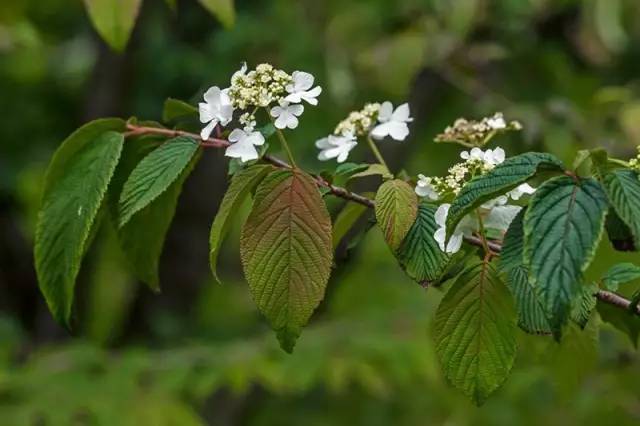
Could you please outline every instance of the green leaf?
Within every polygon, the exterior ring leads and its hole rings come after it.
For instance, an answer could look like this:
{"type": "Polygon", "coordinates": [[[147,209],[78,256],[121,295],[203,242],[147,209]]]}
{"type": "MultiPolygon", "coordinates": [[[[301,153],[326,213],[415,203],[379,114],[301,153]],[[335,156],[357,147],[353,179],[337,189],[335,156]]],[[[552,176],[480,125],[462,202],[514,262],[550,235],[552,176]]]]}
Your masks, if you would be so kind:
{"type": "Polygon", "coordinates": [[[104,196],[121,154],[124,138],[121,133],[110,131],[90,140],[91,133],[85,128],[81,135],[76,132],[63,144],[50,165],[47,174],[49,180],[46,185],[42,208],[39,214],[35,240],[35,263],[39,284],[51,311],[56,320],[68,326],[70,317],[76,279],[93,223],[100,208],[104,196]]]}
{"type": "Polygon", "coordinates": [[[640,267],[630,263],[620,263],[610,268],[602,278],[602,282],[607,289],[613,291],[617,291],[619,286],[619,285],[628,283],[640,279],[640,267]]]}
{"type": "Polygon", "coordinates": [[[606,224],[605,224],[608,237],[612,244],[615,250],[620,251],[629,252],[638,251],[634,241],[634,237],[629,227],[625,224],[612,207],[610,207],[606,219],[606,224]]]}
{"type": "Polygon", "coordinates": [[[200,3],[214,16],[227,28],[233,27],[235,20],[235,15],[234,0],[199,0],[200,3]]]}
{"type": "Polygon", "coordinates": [[[601,186],[592,178],[580,180],[567,176],[559,176],[546,181],[534,194],[525,215],[524,226],[525,234],[524,263],[530,270],[530,279],[543,303],[545,311],[555,337],[560,338],[561,330],[568,317],[572,301],[579,289],[582,273],[591,261],[602,234],[605,216],[608,206],[606,196],[601,186]]]}
{"type": "Polygon", "coordinates": [[[133,215],[144,208],[165,192],[172,183],[180,176],[182,172],[189,164],[198,150],[199,146],[193,139],[185,137],[178,137],[168,141],[145,157],[133,171],[125,183],[120,197],[119,220],[119,227],[123,227],[133,215]]]}
{"type": "Polygon", "coordinates": [[[216,280],[220,282],[217,273],[217,259],[219,252],[220,246],[228,231],[230,216],[236,213],[244,200],[255,188],[268,173],[275,169],[269,165],[254,165],[235,174],[229,187],[226,192],[212,225],[210,233],[210,264],[212,272],[216,280]]]}
{"type": "Polygon", "coordinates": [[[434,238],[434,234],[437,229],[434,217],[437,207],[431,204],[423,203],[419,206],[416,219],[406,236],[399,249],[396,255],[402,267],[409,276],[422,285],[428,285],[437,282],[446,270],[449,263],[450,257],[441,250],[434,238]]]}
{"type": "Polygon", "coordinates": [[[333,244],[332,244],[334,251],[344,237],[358,220],[367,210],[367,206],[354,202],[350,202],[345,205],[336,218],[333,225],[333,234],[332,238],[333,244]]]}
{"type": "Polygon", "coordinates": [[[198,118],[198,109],[194,106],[178,99],[168,98],[164,103],[162,119],[165,123],[173,122],[191,118],[198,118]]]}
{"type": "Polygon", "coordinates": [[[551,334],[552,330],[548,323],[541,299],[529,281],[529,272],[526,267],[519,265],[509,270],[507,283],[514,297],[518,314],[518,326],[528,333],[535,334],[551,334]]]}
{"type": "Polygon", "coordinates": [[[389,246],[395,251],[397,250],[416,219],[417,213],[417,198],[412,188],[406,182],[399,180],[390,180],[383,183],[378,190],[375,200],[375,212],[376,218],[381,229],[389,246]]]}
{"type": "Polygon", "coordinates": [[[523,224],[524,216],[526,212],[526,208],[522,208],[511,223],[504,237],[499,263],[499,267],[501,271],[508,274],[513,269],[522,265],[523,264],[524,246],[524,233],[523,224]]]}
{"type": "Polygon", "coordinates": [[[84,0],[85,5],[90,18],[99,35],[115,50],[119,52],[124,51],[134,26],[140,7],[142,0],[84,0]]]}
{"type": "Polygon", "coordinates": [[[335,176],[350,176],[354,174],[368,169],[371,165],[364,163],[360,164],[354,163],[342,163],[337,166],[335,170],[335,176]]]}
{"type": "Polygon", "coordinates": [[[330,273],[332,260],[331,221],[329,214],[312,177],[298,170],[278,170],[269,174],[257,188],[253,208],[242,230],[240,247],[243,268],[254,299],[261,312],[265,315],[276,332],[282,348],[291,353],[302,328],[322,299],[330,273]]]}
{"type": "Polygon", "coordinates": [[[598,287],[592,284],[587,285],[583,285],[580,287],[578,297],[574,298],[571,314],[571,318],[581,329],[585,328],[591,316],[591,313],[596,306],[597,300],[594,296],[598,289],[598,287]]]}
{"type": "Polygon", "coordinates": [[[435,316],[436,340],[436,350],[446,377],[448,381],[479,405],[505,381],[514,363],[516,352],[516,338],[515,311],[510,293],[491,264],[482,261],[467,269],[456,281],[446,294],[440,304],[435,316]]]}
{"type": "Polygon", "coordinates": [[[464,216],[484,203],[508,192],[514,189],[536,175],[539,171],[561,171],[563,167],[562,163],[555,157],[549,154],[531,152],[509,158],[487,173],[473,179],[464,186],[450,207],[447,219],[447,235],[451,235],[453,231],[464,216]]]}
{"type": "Polygon", "coordinates": [[[640,335],[640,317],[633,313],[615,306],[606,303],[598,302],[597,305],[597,309],[603,321],[607,322],[614,326],[614,327],[627,335],[634,347],[638,348],[638,339],[640,335]]]}
{"type": "Polygon", "coordinates": [[[640,180],[636,172],[626,169],[619,169],[605,175],[604,180],[604,185],[611,204],[618,215],[630,229],[634,237],[635,246],[640,248],[640,180]]]}
{"type": "Polygon", "coordinates": [[[386,179],[388,178],[392,178],[393,176],[384,165],[380,164],[373,164],[368,166],[365,170],[355,173],[350,176],[352,179],[357,178],[372,176],[379,175],[386,179]]]}
{"type": "Polygon", "coordinates": [[[165,240],[176,210],[178,199],[185,181],[192,171],[200,156],[196,155],[175,181],[170,184],[164,192],[144,208],[136,213],[124,226],[118,229],[118,237],[122,248],[126,255],[127,261],[136,277],[155,291],[159,291],[159,262],[165,240]]]}

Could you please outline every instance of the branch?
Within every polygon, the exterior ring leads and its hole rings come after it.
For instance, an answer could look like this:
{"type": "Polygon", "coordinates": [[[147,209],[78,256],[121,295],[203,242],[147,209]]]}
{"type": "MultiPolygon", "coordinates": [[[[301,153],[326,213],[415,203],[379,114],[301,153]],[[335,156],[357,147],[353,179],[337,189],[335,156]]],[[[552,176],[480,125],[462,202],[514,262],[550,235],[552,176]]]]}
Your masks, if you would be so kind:
{"type": "MultiPolygon", "coordinates": [[[[229,146],[230,144],[227,140],[218,138],[209,138],[204,140],[197,134],[180,130],[174,130],[162,128],[139,126],[132,124],[127,124],[127,131],[125,137],[137,136],[147,134],[154,134],[166,136],[170,138],[174,137],[183,136],[191,138],[199,142],[202,147],[213,148],[224,148],[229,146]]],[[[344,188],[333,185],[318,175],[312,175],[319,187],[327,188],[331,194],[349,201],[358,203],[370,208],[374,208],[374,201],[356,193],[351,192],[344,188]]],[[[594,296],[601,301],[618,307],[630,311],[631,301],[615,293],[605,290],[598,290],[594,296]]],[[[276,157],[269,155],[264,155],[261,159],[279,168],[292,168],[290,164],[276,157]]],[[[475,236],[465,237],[465,239],[468,243],[479,247],[483,247],[483,243],[481,239],[475,236]]],[[[488,247],[495,253],[500,253],[502,248],[500,243],[493,241],[488,241],[488,247]]],[[[640,316],[640,307],[636,307],[634,313],[640,316]]]]}

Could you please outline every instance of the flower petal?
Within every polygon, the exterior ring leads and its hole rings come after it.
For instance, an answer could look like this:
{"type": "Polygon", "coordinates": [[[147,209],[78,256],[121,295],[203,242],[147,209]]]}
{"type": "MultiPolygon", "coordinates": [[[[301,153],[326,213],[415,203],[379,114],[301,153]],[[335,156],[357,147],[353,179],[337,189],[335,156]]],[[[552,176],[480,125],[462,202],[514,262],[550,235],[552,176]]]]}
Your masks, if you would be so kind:
{"type": "Polygon", "coordinates": [[[212,120],[205,128],[203,128],[200,135],[203,140],[207,140],[210,136],[217,124],[218,124],[216,120],[212,120]]]}

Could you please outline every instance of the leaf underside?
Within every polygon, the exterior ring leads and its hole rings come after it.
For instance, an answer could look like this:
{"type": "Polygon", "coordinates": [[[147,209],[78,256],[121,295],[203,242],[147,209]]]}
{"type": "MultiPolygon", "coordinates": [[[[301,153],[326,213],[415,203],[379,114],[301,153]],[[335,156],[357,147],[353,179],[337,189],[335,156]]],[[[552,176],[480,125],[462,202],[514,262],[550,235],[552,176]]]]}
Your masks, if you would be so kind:
{"type": "Polygon", "coordinates": [[[405,182],[397,179],[387,181],[382,184],[378,190],[375,200],[375,213],[377,221],[381,229],[388,244],[394,251],[398,249],[414,222],[417,214],[417,198],[412,188],[405,182]]]}
{"type": "Polygon", "coordinates": [[[547,181],[535,192],[525,216],[524,226],[525,234],[524,263],[530,270],[530,279],[543,304],[545,312],[556,338],[560,337],[562,327],[568,318],[572,302],[579,289],[582,273],[590,263],[603,231],[605,215],[608,207],[606,196],[600,185],[593,178],[585,179],[578,182],[567,176],[560,176],[547,181]]]}
{"type": "Polygon", "coordinates": [[[225,194],[212,225],[210,232],[210,266],[213,274],[216,280],[220,281],[217,274],[217,259],[221,244],[228,231],[230,218],[237,213],[239,207],[249,194],[256,186],[269,172],[275,169],[269,165],[255,165],[242,170],[235,174],[225,194]]]}
{"type": "Polygon", "coordinates": [[[309,175],[297,170],[278,170],[269,174],[257,188],[252,210],[242,229],[240,247],[244,272],[254,299],[260,311],[265,315],[276,332],[282,348],[287,352],[291,352],[303,326],[307,323],[313,312],[323,298],[332,264],[331,219],[313,179],[309,175]]]}
{"type": "Polygon", "coordinates": [[[480,262],[466,270],[456,281],[444,297],[439,306],[435,317],[436,339],[436,350],[447,380],[479,405],[505,381],[514,363],[516,352],[516,334],[515,312],[512,298],[508,290],[491,264],[484,262],[480,262]]]}
{"type": "MultiPolygon", "coordinates": [[[[94,222],[121,154],[124,138],[121,133],[109,131],[93,139],[85,138],[83,143],[75,142],[71,137],[59,150],[64,151],[69,149],[65,144],[69,141],[76,146],[74,150],[54,158],[47,174],[49,178],[46,188],[36,230],[35,245],[35,261],[39,284],[51,311],[56,320],[68,326],[70,318],[76,280],[94,222]]],[[[94,136],[87,133],[83,136],[94,136]]]]}

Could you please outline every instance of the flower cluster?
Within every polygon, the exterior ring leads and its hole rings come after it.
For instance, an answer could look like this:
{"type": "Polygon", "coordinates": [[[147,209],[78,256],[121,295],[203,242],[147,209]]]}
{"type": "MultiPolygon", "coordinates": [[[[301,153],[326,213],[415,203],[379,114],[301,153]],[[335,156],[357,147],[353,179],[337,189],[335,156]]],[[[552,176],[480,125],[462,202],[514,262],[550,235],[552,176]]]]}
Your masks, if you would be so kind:
{"type": "MultiPolygon", "coordinates": [[[[459,251],[464,237],[478,231],[480,227],[480,222],[477,214],[481,216],[484,228],[505,232],[513,219],[520,209],[520,206],[507,205],[509,199],[518,200],[525,194],[531,194],[536,190],[525,182],[506,194],[489,201],[481,206],[478,211],[463,218],[447,242],[446,233],[446,221],[450,205],[446,203],[440,205],[436,213],[435,218],[438,228],[434,234],[434,238],[444,252],[453,253],[459,251]]],[[[451,201],[457,196],[464,185],[474,177],[486,173],[505,160],[505,152],[502,148],[488,149],[484,151],[477,147],[469,151],[463,151],[460,155],[464,161],[451,167],[447,176],[443,177],[428,177],[420,174],[415,190],[416,194],[422,197],[426,197],[432,200],[451,201]]]]}
{"type": "Polygon", "coordinates": [[[302,100],[312,105],[317,105],[317,98],[323,90],[319,86],[313,87],[315,78],[311,74],[295,70],[291,75],[268,64],[260,64],[253,70],[247,72],[247,66],[244,64],[231,78],[230,87],[223,89],[213,85],[204,95],[204,101],[199,104],[200,121],[205,125],[201,132],[201,138],[206,141],[217,126],[227,126],[232,120],[235,109],[244,111],[237,120],[243,128],[231,131],[228,139],[230,144],[224,155],[234,158],[238,158],[243,162],[253,160],[259,157],[256,147],[264,144],[264,137],[260,132],[255,130],[256,122],[255,112],[260,108],[265,108],[273,119],[275,127],[279,129],[295,129],[299,122],[298,118],[304,111],[302,100]]]}
{"type": "Polygon", "coordinates": [[[521,130],[522,126],[518,121],[513,121],[507,122],[502,113],[498,112],[492,116],[486,117],[479,121],[469,120],[462,118],[457,119],[452,126],[448,126],[443,133],[436,136],[436,142],[451,142],[458,143],[469,146],[481,147],[488,143],[490,139],[498,133],[515,130],[521,130]]]}
{"type": "Polygon", "coordinates": [[[421,174],[419,177],[415,190],[418,195],[422,197],[427,197],[433,200],[452,199],[458,194],[466,182],[475,176],[483,174],[491,170],[498,164],[502,163],[505,158],[505,153],[502,148],[490,149],[483,151],[477,147],[469,151],[463,151],[460,155],[464,161],[449,168],[447,176],[443,177],[427,177],[421,174]]]}
{"type": "Polygon", "coordinates": [[[397,141],[404,141],[409,133],[408,123],[412,122],[409,105],[405,103],[394,109],[391,102],[387,101],[381,103],[368,103],[359,111],[354,111],[337,125],[332,135],[321,139],[316,142],[316,147],[321,150],[318,156],[319,160],[324,161],[334,158],[339,162],[344,162],[347,158],[349,153],[357,144],[357,137],[370,137],[380,140],[388,136],[397,141]]]}

